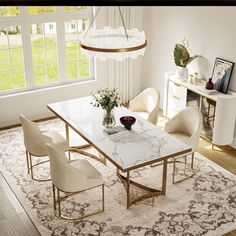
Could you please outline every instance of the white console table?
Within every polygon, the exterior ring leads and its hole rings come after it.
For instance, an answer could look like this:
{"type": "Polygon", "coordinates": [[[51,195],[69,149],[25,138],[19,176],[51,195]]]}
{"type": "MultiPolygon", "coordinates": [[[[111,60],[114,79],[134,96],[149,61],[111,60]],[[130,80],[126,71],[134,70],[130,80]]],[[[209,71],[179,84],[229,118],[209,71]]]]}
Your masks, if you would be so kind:
{"type": "Polygon", "coordinates": [[[200,90],[201,87],[205,87],[206,80],[201,83],[202,84],[195,85],[175,79],[175,72],[166,72],[165,75],[164,94],[164,98],[163,115],[169,118],[173,117],[177,113],[187,106],[194,106],[202,112],[203,116],[203,124],[202,135],[211,140],[212,144],[221,145],[228,145],[233,142],[236,114],[236,93],[231,91],[225,94],[218,92],[214,94],[208,94],[200,90]],[[209,111],[210,111],[209,106],[213,111],[210,118],[214,118],[210,120],[209,111]]]}

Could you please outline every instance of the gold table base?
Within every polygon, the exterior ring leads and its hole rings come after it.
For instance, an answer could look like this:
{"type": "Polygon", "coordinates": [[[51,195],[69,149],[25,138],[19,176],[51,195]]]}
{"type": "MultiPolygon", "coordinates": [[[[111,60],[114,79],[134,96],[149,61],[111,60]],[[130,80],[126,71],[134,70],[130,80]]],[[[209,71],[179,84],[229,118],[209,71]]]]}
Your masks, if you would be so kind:
{"type": "Polygon", "coordinates": [[[137,202],[138,201],[151,197],[155,196],[164,195],[166,194],[166,189],[167,169],[167,160],[164,160],[163,163],[163,170],[162,183],[162,187],[160,190],[149,187],[134,181],[130,179],[130,171],[127,171],[127,175],[126,177],[120,173],[118,169],[117,170],[117,175],[122,182],[126,190],[127,196],[127,209],[133,204],[137,202]],[[145,193],[139,196],[135,196],[134,192],[132,191],[131,190],[131,185],[132,185],[144,191],[145,191],[145,193]]]}

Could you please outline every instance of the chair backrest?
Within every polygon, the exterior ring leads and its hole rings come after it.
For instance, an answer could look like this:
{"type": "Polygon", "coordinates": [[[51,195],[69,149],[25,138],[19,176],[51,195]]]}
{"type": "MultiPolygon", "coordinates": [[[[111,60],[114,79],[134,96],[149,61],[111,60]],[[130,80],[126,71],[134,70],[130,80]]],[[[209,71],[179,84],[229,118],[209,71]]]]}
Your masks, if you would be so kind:
{"type": "Polygon", "coordinates": [[[78,165],[76,168],[70,165],[70,162],[66,156],[64,151],[59,148],[57,148],[54,144],[50,143],[51,144],[47,143],[46,146],[49,157],[50,163],[50,170],[52,181],[53,184],[59,189],[66,192],[82,191],[82,190],[86,189],[86,184],[88,172],[84,171],[82,165],[81,168],[78,165]]]}
{"type": "Polygon", "coordinates": [[[53,184],[58,188],[62,190],[64,190],[66,185],[66,178],[67,170],[68,160],[66,156],[64,151],[55,147],[55,145],[47,143],[46,146],[49,157],[50,163],[50,171],[53,184]]]}
{"type": "Polygon", "coordinates": [[[157,122],[159,105],[160,101],[160,95],[159,91],[154,88],[150,87],[144,90],[136,97],[130,102],[130,107],[129,107],[132,111],[141,112],[148,112],[149,114],[148,119],[151,123],[156,124],[157,122]]]}
{"type": "Polygon", "coordinates": [[[46,143],[51,142],[52,142],[52,139],[49,137],[41,133],[41,132],[37,124],[26,118],[24,115],[20,114],[19,117],[23,128],[24,136],[24,143],[27,151],[33,155],[38,156],[46,156],[47,154],[46,143]]]}
{"type": "Polygon", "coordinates": [[[160,97],[159,93],[156,89],[149,87],[151,88],[147,88],[141,92],[138,96],[140,96],[143,106],[143,107],[146,111],[150,113],[151,112],[158,106],[159,106],[159,97],[160,97]]]}
{"type": "Polygon", "coordinates": [[[175,120],[175,125],[174,132],[178,133],[182,133],[187,135],[190,137],[189,140],[188,144],[191,146],[193,151],[195,151],[197,148],[199,143],[200,133],[202,126],[202,116],[201,112],[196,109],[192,107],[186,107],[181,111],[174,117],[171,119],[175,120]]]}

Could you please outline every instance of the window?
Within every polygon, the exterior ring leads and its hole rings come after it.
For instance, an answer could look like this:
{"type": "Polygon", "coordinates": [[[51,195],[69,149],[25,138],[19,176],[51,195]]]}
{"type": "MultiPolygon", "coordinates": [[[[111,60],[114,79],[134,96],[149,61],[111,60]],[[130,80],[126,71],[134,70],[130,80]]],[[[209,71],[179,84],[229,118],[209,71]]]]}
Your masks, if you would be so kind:
{"type": "Polygon", "coordinates": [[[72,22],[71,27],[72,29],[76,29],[76,25],[73,23],[72,22]]]}
{"type": "Polygon", "coordinates": [[[22,42],[21,27],[18,25],[12,25],[7,27],[1,27],[0,30],[0,91],[11,90],[19,88],[25,88],[25,72],[22,42]]]}
{"type": "Polygon", "coordinates": [[[55,24],[55,22],[52,23],[47,23],[41,24],[31,25],[31,39],[32,51],[33,65],[34,79],[36,84],[49,84],[47,83],[58,81],[59,78],[58,73],[58,60],[57,49],[58,51],[57,43],[57,39],[56,37],[57,31],[52,29],[55,24]]]}
{"type": "Polygon", "coordinates": [[[53,24],[49,24],[49,30],[53,30],[53,24]]]}
{"type": "Polygon", "coordinates": [[[88,7],[84,6],[64,6],[63,9],[65,12],[72,11],[84,10],[88,10],[88,7]]]}
{"type": "Polygon", "coordinates": [[[56,12],[56,7],[54,6],[49,6],[45,7],[39,6],[30,6],[32,7],[28,7],[28,13],[32,15],[44,14],[56,12]]]}
{"type": "Polygon", "coordinates": [[[87,57],[81,52],[79,42],[82,31],[86,29],[88,26],[88,21],[86,20],[79,20],[77,21],[66,21],[65,24],[65,29],[66,57],[66,61],[67,77],[68,79],[72,79],[78,77],[88,77],[89,75],[89,61],[87,57]],[[75,30],[67,30],[69,25],[71,25],[74,24],[75,26],[75,30]]]}
{"type": "Polygon", "coordinates": [[[66,7],[55,6],[45,7],[38,7],[34,6],[30,7],[17,6],[7,7],[0,7],[0,95],[35,89],[69,83],[82,80],[91,79],[93,76],[93,60],[89,60],[80,50],[80,38],[83,30],[87,30],[91,13],[91,8],[87,7],[66,6],[66,7]],[[47,16],[42,18],[42,14],[47,16]]]}
{"type": "Polygon", "coordinates": [[[0,6],[0,16],[3,17],[19,16],[19,11],[18,7],[6,7],[0,6]]]}

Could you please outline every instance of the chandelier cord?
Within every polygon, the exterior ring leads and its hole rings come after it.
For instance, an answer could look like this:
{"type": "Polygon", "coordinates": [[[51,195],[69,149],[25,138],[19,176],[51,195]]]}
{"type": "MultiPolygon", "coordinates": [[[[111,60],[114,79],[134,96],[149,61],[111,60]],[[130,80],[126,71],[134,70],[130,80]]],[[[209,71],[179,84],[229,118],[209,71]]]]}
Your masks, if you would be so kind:
{"type": "MultiPolygon", "coordinates": [[[[119,9],[119,11],[122,22],[124,29],[124,30],[126,37],[126,38],[128,42],[128,37],[127,30],[125,25],[124,20],[120,7],[118,7],[119,9]]],[[[101,7],[99,7],[89,26],[83,37],[84,39],[90,29],[99,11],[101,7]]]]}
{"type": "Polygon", "coordinates": [[[120,7],[118,7],[119,9],[120,14],[122,21],[125,33],[127,41],[128,41],[128,37],[127,30],[125,25],[124,20],[120,7]]]}
{"type": "Polygon", "coordinates": [[[87,33],[90,29],[99,11],[101,7],[99,7],[97,11],[90,24],[85,34],[84,33],[83,39],[87,34],[87,33]]]}

